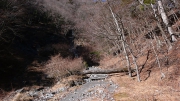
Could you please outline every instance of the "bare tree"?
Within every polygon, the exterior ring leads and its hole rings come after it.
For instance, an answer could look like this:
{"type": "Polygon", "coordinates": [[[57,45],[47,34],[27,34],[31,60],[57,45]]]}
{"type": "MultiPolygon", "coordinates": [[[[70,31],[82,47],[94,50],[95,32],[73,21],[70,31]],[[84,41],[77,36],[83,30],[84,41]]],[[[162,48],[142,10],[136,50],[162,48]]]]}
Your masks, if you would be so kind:
{"type": "Polygon", "coordinates": [[[158,64],[159,69],[160,67],[161,79],[165,78],[165,74],[162,72],[162,68],[160,63],[158,55],[153,44],[152,37],[150,35],[151,40],[150,43],[154,52],[155,56],[156,56],[156,60],[158,64]]]}
{"type": "MultiPolygon", "coordinates": [[[[157,0],[158,11],[160,14],[164,24],[166,25],[168,32],[169,33],[171,37],[171,41],[174,41],[172,42],[176,41],[177,41],[177,40],[174,34],[172,27],[169,23],[169,21],[166,13],[163,6],[162,0],[157,0]]],[[[149,4],[150,4],[154,12],[154,15],[157,19],[157,15],[156,12],[157,14],[157,9],[155,4],[153,4],[153,0],[149,0],[149,4]]],[[[144,3],[144,0],[139,0],[139,1],[142,5],[146,5],[144,3]]]]}
{"type": "Polygon", "coordinates": [[[125,53],[125,57],[127,62],[127,66],[130,78],[131,77],[132,77],[131,69],[130,65],[130,61],[127,53],[125,42],[125,38],[123,30],[120,28],[117,18],[115,16],[114,12],[113,12],[111,7],[110,4],[108,4],[110,11],[114,20],[115,25],[118,32],[121,37],[122,35],[121,39],[124,52],[125,53]]]}
{"type": "Polygon", "coordinates": [[[173,41],[177,41],[177,39],[176,39],[171,26],[170,26],[166,13],[165,13],[163,5],[161,0],[158,0],[158,8],[159,12],[161,15],[161,17],[163,21],[166,26],[171,37],[172,42],[173,41]]]}

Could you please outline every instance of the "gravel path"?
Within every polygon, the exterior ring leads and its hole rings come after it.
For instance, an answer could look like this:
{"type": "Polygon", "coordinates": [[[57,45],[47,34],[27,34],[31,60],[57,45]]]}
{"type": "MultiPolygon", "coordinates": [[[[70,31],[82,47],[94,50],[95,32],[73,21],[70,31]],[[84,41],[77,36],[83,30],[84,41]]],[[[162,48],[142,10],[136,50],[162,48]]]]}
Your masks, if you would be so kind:
{"type": "MultiPolygon", "coordinates": [[[[82,79],[87,83],[80,85],[76,85],[76,86],[75,90],[70,90],[71,87],[69,86],[61,86],[53,90],[51,87],[44,87],[36,89],[33,89],[28,91],[24,91],[24,88],[21,89],[16,91],[5,99],[2,101],[10,101],[7,99],[13,99],[17,98],[14,96],[20,96],[17,94],[23,94],[23,96],[28,96],[26,97],[32,98],[33,101],[95,101],[93,100],[100,101],[116,101],[113,99],[113,95],[114,91],[119,87],[111,81],[107,80],[108,76],[108,74],[87,74],[88,79],[82,79]]],[[[89,69],[91,70],[100,70],[99,68],[95,67],[91,68],[89,69]]],[[[75,80],[74,82],[76,82],[75,80]]]]}
{"type": "Polygon", "coordinates": [[[112,81],[101,80],[99,81],[92,81],[85,84],[80,87],[80,88],[75,90],[75,91],[68,94],[63,98],[59,101],[90,101],[94,99],[101,99],[103,101],[114,101],[113,97],[112,96],[113,92],[114,94],[115,89],[116,89],[119,87],[112,82],[112,81]]]}

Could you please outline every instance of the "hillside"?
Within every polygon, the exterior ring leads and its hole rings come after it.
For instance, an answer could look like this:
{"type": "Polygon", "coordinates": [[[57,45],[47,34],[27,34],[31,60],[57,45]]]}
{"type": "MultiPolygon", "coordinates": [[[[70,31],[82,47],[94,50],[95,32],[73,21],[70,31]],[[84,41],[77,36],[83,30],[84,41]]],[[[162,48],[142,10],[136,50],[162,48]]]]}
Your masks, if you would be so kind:
{"type": "Polygon", "coordinates": [[[112,0],[98,1],[67,0],[63,1],[53,0],[38,0],[26,1],[0,0],[0,48],[0,96],[3,101],[73,101],[71,100],[80,101],[135,101],[147,100],[154,101],[178,101],[180,94],[179,76],[180,76],[179,66],[180,53],[178,48],[180,43],[179,37],[180,33],[180,5],[179,1],[163,0],[156,1],[142,0],[137,1],[131,0],[112,0]]]}

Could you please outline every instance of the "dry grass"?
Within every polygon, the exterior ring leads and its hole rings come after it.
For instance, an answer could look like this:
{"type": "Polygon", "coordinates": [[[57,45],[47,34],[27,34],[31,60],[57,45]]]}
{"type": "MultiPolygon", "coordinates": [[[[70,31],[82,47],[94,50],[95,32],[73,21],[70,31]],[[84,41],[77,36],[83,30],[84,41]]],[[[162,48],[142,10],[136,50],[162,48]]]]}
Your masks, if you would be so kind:
{"type": "Polygon", "coordinates": [[[164,80],[160,80],[159,75],[158,73],[152,73],[153,76],[148,79],[147,81],[143,81],[140,83],[136,81],[137,80],[133,78],[129,78],[128,76],[117,75],[110,78],[112,80],[119,85],[119,88],[114,95],[114,99],[117,101],[147,101],[145,100],[152,101],[178,101],[179,93],[180,92],[173,91],[171,88],[171,86],[166,86],[165,84],[169,81],[164,80]]]}
{"type": "Polygon", "coordinates": [[[78,58],[71,60],[73,59],[67,59],[69,58],[64,59],[59,55],[55,55],[57,56],[52,56],[50,60],[47,63],[45,67],[46,67],[45,71],[48,76],[52,78],[56,78],[57,79],[63,76],[65,76],[69,74],[70,75],[71,75],[77,72],[83,68],[83,63],[81,59],[82,58],[78,58]]]}
{"type": "MultiPolygon", "coordinates": [[[[110,76],[112,77],[108,78],[120,86],[119,87],[114,94],[114,99],[117,101],[179,101],[180,91],[180,80],[179,78],[180,74],[179,67],[180,69],[179,61],[180,53],[178,49],[176,48],[179,48],[179,42],[180,44],[179,40],[173,47],[173,49],[167,54],[169,61],[168,65],[163,61],[161,61],[161,65],[162,71],[165,75],[166,77],[162,79],[161,78],[160,68],[158,66],[156,62],[156,59],[153,52],[151,52],[148,54],[150,55],[146,63],[147,55],[147,54],[144,55],[138,58],[137,61],[140,68],[144,65],[144,67],[140,73],[141,79],[143,81],[139,82],[137,81],[136,76],[131,78],[127,75],[125,73],[113,74],[110,76]]],[[[123,65],[121,61],[120,61],[122,57],[115,57],[117,58],[105,59],[105,60],[101,62],[107,65],[113,65],[114,63],[119,64],[117,68],[122,67],[123,65]]],[[[160,58],[164,59],[165,58],[163,54],[159,54],[160,58]]]]}
{"type": "Polygon", "coordinates": [[[34,99],[28,95],[23,93],[21,94],[22,93],[17,93],[12,100],[13,101],[32,101],[34,99]]]}

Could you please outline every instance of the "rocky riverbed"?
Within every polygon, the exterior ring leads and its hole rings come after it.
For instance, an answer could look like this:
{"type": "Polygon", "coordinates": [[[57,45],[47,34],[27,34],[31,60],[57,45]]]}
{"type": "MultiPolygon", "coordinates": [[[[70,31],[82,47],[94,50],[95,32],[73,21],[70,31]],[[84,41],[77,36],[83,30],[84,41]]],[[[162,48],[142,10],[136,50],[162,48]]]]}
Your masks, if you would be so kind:
{"type": "Polygon", "coordinates": [[[101,80],[99,81],[92,81],[87,83],[83,85],[78,89],[75,90],[75,91],[68,94],[63,98],[59,101],[90,101],[94,100],[105,101],[114,101],[113,97],[112,96],[113,92],[114,94],[115,88],[116,90],[118,86],[113,83],[112,81],[101,80]]]}
{"type": "MultiPolygon", "coordinates": [[[[52,87],[41,87],[34,89],[29,90],[25,90],[25,88],[23,88],[11,94],[11,96],[5,98],[3,101],[9,101],[9,99],[14,100],[12,101],[17,101],[17,99],[21,99],[22,98],[28,101],[90,101],[94,100],[101,101],[116,101],[113,99],[113,95],[114,91],[119,87],[111,81],[107,80],[108,76],[108,74],[87,74],[85,79],[79,80],[71,80],[70,82],[66,82],[69,84],[62,83],[64,82],[59,82],[52,87]]],[[[97,67],[93,67],[89,69],[87,70],[99,70],[101,69],[97,67]]],[[[87,71],[86,69],[85,71],[87,71]]]]}

